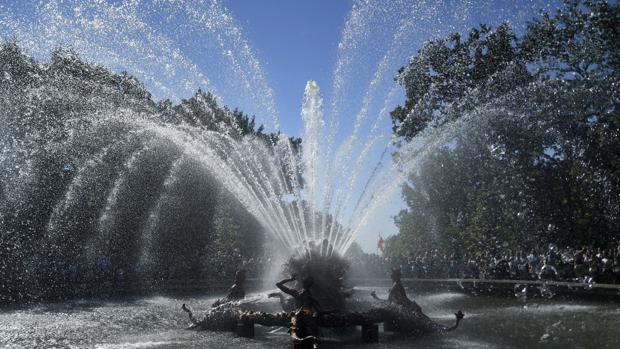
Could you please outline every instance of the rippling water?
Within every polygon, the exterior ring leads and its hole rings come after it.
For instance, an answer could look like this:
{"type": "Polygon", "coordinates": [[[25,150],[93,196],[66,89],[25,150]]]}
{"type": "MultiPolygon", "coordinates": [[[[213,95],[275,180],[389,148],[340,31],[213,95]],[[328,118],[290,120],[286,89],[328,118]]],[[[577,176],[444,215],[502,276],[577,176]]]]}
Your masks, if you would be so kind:
{"type": "MultiPolygon", "coordinates": [[[[207,309],[214,298],[208,297],[178,298],[155,297],[126,301],[76,301],[0,311],[0,348],[96,348],[109,349],[132,348],[291,348],[285,328],[265,328],[257,326],[257,334],[255,339],[240,338],[230,333],[216,332],[196,332],[183,329],[188,325],[187,316],[179,309],[183,302],[190,303],[195,310],[207,309]]],[[[620,348],[620,304],[537,300],[525,302],[515,299],[476,297],[455,293],[434,293],[417,296],[417,300],[427,314],[439,322],[452,323],[454,318],[452,313],[458,309],[465,311],[466,317],[461,327],[455,332],[446,335],[411,338],[393,334],[381,333],[379,344],[361,344],[357,334],[351,335],[340,341],[328,338],[321,348],[412,348],[620,348]]]]}

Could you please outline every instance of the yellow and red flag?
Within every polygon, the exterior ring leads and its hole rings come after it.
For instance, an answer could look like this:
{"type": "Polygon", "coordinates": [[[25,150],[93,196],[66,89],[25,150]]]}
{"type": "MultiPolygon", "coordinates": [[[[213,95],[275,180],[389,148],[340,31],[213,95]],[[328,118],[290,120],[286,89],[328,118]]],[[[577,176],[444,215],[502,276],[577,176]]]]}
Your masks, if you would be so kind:
{"type": "Polygon", "coordinates": [[[385,249],[385,240],[383,236],[379,234],[377,242],[377,246],[378,250],[379,250],[383,253],[385,249]]]}

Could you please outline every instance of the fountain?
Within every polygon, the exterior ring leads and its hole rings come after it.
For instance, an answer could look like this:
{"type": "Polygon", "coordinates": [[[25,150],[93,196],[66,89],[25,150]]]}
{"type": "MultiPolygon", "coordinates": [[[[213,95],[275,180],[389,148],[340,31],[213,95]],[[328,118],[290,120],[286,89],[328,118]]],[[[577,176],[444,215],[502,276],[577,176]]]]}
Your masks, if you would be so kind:
{"type": "MultiPolygon", "coordinates": [[[[379,322],[400,317],[412,324],[413,318],[398,310],[369,310],[364,313],[347,313],[340,288],[332,289],[345,275],[344,263],[339,256],[345,252],[351,232],[333,219],[319,213],[312,198],[317,196],[318,125],[322,123],[322,102],[317,84],[312,81],[307,84],[301,116],[309,125],[301,155],[295,151],[294,141],[283,135],[266,139],[234,131],[238,121],[227,115],[230,129],[225,132],[210,130],[203,125],[175,124],[158,121],[167,112],[166,118],[181,119],[182,107],[177,110],[153,106],[149,94],[135,81],[83,63],[70,52],[57,51],[48,65],[39,66],[23,55],[14,43],[5,43],[2,50],[7,63],[6,74],[17,81],[32,74],[39,75],[26,83],[37,88],[37,93],[52,94],[69,79],[76,79],[69,89],[64,89],[61,101],[70,101],[73,96],[79,102],[60,106],[59,110],[77,108],[77,114],[58,115],[60,127],[43,125],[42,133],[57,134],[60,141],[45,135],[42,148],[36,142],[29,151],[53,151],[51,158],[41,153],[42,161],[55,161],[61,158],[62,173],[53,178],[56,182],[51,194],[57,198],[44,224],[45,234],[40,239],[42,255],[34,254],[30,272],[43,271],[49,273],[46,277],[56,281],[43,294],[66,293],[78,275],[66,274],[77,258],[87,264],[94,262],[117,265],[114,278],[121,277],[125,270],[149,274],[159,272],[157,246],[161,237],[156,235],[166,201],[172,201],[170,190],[183,174],[179,168],[185,160],[209,174],[269,232],[284,250],[294,252],[290,270],[317,277],[317,293],[326,305],[338,304],[338,312],[324,319],[321,326],[347,326],[379,322]],[[83,104],[79,94],[86,91],[92,100],[112,101],[104,112],[94,105],[83,104]],[[330,265],[343,265],[341,269],[326,279],[322,278],[330,265]],[[97,216],[78,216],[77,227],[71,225],[77,222],[66,218],[72,214],[97,216]],[[119,96],[132,98],[127,102],[116,100],[119,96]],[[84,234],[81,229],[94,230],[95,234],[84,234]],[[126,252],[138,250],[133,258],[126,252]],[[299,163],[305,164],[304,171],[299,170],[299,163]],[[82,205],[96,206],[89,210],[82,205]]],[[[237,319],[238,311],[229,300],[210,312],[217,320],[204,321],[200,328],[220,328],[237,319]]],[[[17,113],[16,117],[7,116],[10,125],[31,122],[30,116],[17,113]]],[[[7,99],[19,98],[19,84],[7,86],[7,99]]],[[[43,105],[29,104],[30,108],[47,111],[49,98],[43,98],[43,105]]],[[[269,324],[276,320],[261,320],[270,314],[261,314],[252,323],[269,324]]],[[[291,316],[275,315],[280,322],[289,320],[291,316]]],[[[200,100],[208,97],[198,93],[195,99],[200,100]]],[[[443,327],[427,325],[440,331],[443,327]]],[[[243,312],[240,316],[244,318],[250,313],[243,312]]]]}
{"type": "MultiPolygon", "coordinates": [[[[135,226],[122,229],[141,232],[142,261],[148,260],[149,246],[158,227],[159,214],[174,189],[182,167],[191,162],[211,175],[283,246],[291,250],[327,239],[333,248],[330,253],[344,254],[367,225],[376,210],[390,200],[426,151],[450,138],[450,132],[436,132],[406,149],[397,149],[389,128],[388,110],[398,99],[400,86],[393,81],[393,74],[424,40],[467,28],[470,24],[467,12],[476,11],[485,16],[498,9],[466,2],[456,3],[449,26],[438,26],[437,14],[450,5],[441,1],[421,2],[400,1],[390,5],[368,2],[356,3],[346,21],[339,46],[328,116],[324,116],[323,99],[316,81],[307,82],[300,115],[305,125],[301,154],[286,135],[280,133],[266,143],[255,137],[237,138],[238,129],[225,130],[231,123],[223,122],[223,132],[205,132],[204,128],[219,129],[203,121],[164,122],[180,118],[173,112],[156,110],[151,106],[114,104],[119,111],[111,112],[91,102],[91,115],[70,115],[62,131],[70,136],[64,145],[48,144],[61,152],[89,138],[73,127],[87,120],[95,121],[85,131],[93,134],[110,127],[119,127],[114,136],[101,140],[100,148],[76,148],[66,160],[68,185],[58,197],[43,229],[48,237],[54,236],[64,222],[72,225],[83,218],[65,217],[84,197],[90,173],[111,163],[106,157],[117,151],[123,152],[124,163],[116,166],[106,178],[116,177],[113,183],[101,183],[97,190],[106,193],[104,208],[96,213],[98,222],[94,228],[101,236],[88,238],[91,245],[101,244],[122,222],[116,221],[125,209],[120,206],[129,199],[124,191],[132,177],[138,175],[151,154],[160,152],[160,170],[150,194],[160,197],[141,197],[142,206],[144,220],[135,219],[135,226]],[[354,115],[350,134],[341,133],[341,115],[354,115]],[[377,70],[369,70],[360,55],[366,53],[376,60],[377,70]],[[370,50],[373,42],[386,42],[386,52],[370,50]],[[140,135],[144,141],[124,138],[123,132],[140,135]],[[403,155],[392,160],[389,155],[397,151],[403,155]],[[368,87],[364,90],[350,88],[356,84],[368,87]],[[359,109],[352,103],[360,97],[359,109]],[[368,82],[359,81],[367,76],[368,82]]],[[[273,96],[259,62],[230,13],[218,2],[179,1],[131,2],[120,4],[84,1],[52,2],[44,4],[26,2],[23,7],[3,8],[0,19],[2,35],[18,39],[20,45],[40,59],[57,47],[68,47],[84,58],[118,71],[124,70],[136,75],[156,95],[179,101],[181,95],[190,95],[201,86],[214,93],[214,101],[230,101],[247,112],[258,114],[260,122],[277,133],[280,123],[273,96]],[[189,41],[198,43],[196,47],[185,47],[189,41]],[[169,14],[162,22],[157,13],[169,14]],[[196,49],[205,57],[196,57],[196,49]]],[[[530,9],[525,5],[511,5],[501,9],[505,20],[524,18],[530,9]]],[[[24,164],[33,159],[24,157],[11,165],[27,173],[24,164]]],[[[19,190],[29,179],[25,178],[6,197],[23,195],[19,190]]],[[[208,100],[199,101],[207,109],[213,107],[208,100]]],[[[55,62],[62,61],[62,55],[56,53],[55,62]]]]}
{"type": "MultiPolygon", "coordinates": [[[[452,329],[438,324],[416,308],[397,303],[350,300],[346,289],[346,263],[342,258],[360,236],[368,235],[368,225],[431,152],[450,143],[456,134],[505,115],[502,108],[517,100],[527,100],[547,89],[548,82],[538,83],[465,112],[462,117],[423,132],[407,144],[400,144],[391,129],[389,111],[402,100],[401,86],[393,80],[395,73],[426,40],[471,28],[473,11],[493,25],[503,21],[523,22],[539,9],[528,2],[498,6],[467,1],[355,1],[343,28],[327,104],[316,81],[306,82],[300,113],[305,128],[299,139],[283,133],[273,91],[257,57],[231,13],[217,1],[112,1],[27,1],[21,6],[0,5],[0,34],[5,40],[0,48],[0,274],[0,304],[91,296],[90,284],[112,281],[113,288],[132,278],[154,282],[179,278],[205,278],[220,267],[234,268],[262,244],[282,253],[288,262],[283,273],[315,278],[314,295],[335,312],[318,316],[320,327],[362,326],[369,342],[376,340],[376,323],[386,323],[401,334],[444,333],[452,329]],[[226,108],[225,104],[237,106],[249,114],[226,108]]],[[[257,310],[253,301],[239,301],[237,297],[225,299],[201,319],[190,316],[195,328],[249,331],[247,325],[288,326],[295,315],[257,310]]],[[[480,91],[472,91],[469,103],[475,103],[480,91]]],[[[456,313],[457,325],[463,313],[456,313]]]]}

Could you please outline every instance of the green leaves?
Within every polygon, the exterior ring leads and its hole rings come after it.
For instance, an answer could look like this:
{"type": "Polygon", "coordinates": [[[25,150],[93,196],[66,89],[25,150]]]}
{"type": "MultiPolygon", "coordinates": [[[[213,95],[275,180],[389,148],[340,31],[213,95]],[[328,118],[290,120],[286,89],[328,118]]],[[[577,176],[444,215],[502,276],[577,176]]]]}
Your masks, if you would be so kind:
{"type": "Polygon", "coordinates": [[[408,207],[396,217],[401,233],[393,242],[393,253],[407,253],[413,249],[421,252],[433,247],[452,251],[465,248],[472,252],[511,248],[524,248],[548,242],[570,245],[604,244],[618,239],[620,207],[620,120],[619,105],[620,5],[605,1],[568,1],[554,14],[543,13],[528,25],[523,35],[517,37],[506,23],[494,29],[484,25],[472,29],[465,38],[457,34],[427,43],[399,72],[397,79],[405,88],[407,100],[392,112],[393,132],[404,143],[410,142],[427,128],[436,128],[464,117],[454,134],[453,146],[437,148],[421,163],[420,170],[412,175],[402,192],[408,207]]]}
{"type": "Polygon", "coordinates": [[[455,107],[464,96],[473,90],[481,87],[495,74],[514,62],[517,54],[515,38],[509,25],[503,24],[494,31],[484,25],[471,30],[466,40],[462,42],[460,34],[453,34],[447,39],[441,39],[429,42],[411,60],[408,66],[400,70],[397,79],[405,88],[407,99],[404,106],[399,106],[391,113],[394,133],[406,140],[410,140],[427,127],[441,124],[447,111],[455,107]]]}

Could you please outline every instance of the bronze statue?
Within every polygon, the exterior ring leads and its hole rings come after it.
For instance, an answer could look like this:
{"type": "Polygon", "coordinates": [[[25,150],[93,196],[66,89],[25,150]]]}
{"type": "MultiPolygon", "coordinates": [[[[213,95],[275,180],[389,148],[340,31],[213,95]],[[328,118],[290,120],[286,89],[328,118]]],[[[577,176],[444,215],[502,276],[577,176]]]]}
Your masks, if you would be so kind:
{"type": "Polygon", "coordinates": [[[297,309],[291,318],[291,320],[289,332],[296,346],[305,347],[311,344],[313,348],[318,348],[318,317],[321,310],[318,301],[312,296],[311,289],[314,283],[314,279],[310,276],[305,278],[302,283],[302,289],[298,290],[287,287],[285,284],[297,279],[297,275],[292,275],[291,278],[280,281],[276,285],[281,291],[291,296],[295,301],[297,309]]]}
{"type": "MultiPolygon", "coordinates": [[[[239,336],[254,337],[253,325],[272,326],[289,326],[289,332],[295,349],[318,348],[319,328],[344,328],[362,326],[362,340],[366,342],[378,341],[378,323],[384,323],[384,330],[415,336],[432,333],[444,333],[457,329],[464,315],[460,310],[455,314],[456,323],[450,327],[438,324],[421,312],[418,304],[409,299],[402,284],[400,270],[394,269],[392,273],[393,284],[387,300],[378,305],[357,300],[347,300],[348,305],[352,305],[355,310],[348,310],[345,306],[328,311],[323,310],[317,299],[319,294],[337,287],[337,294],[346,297],[347,293],[341,282],[337,282],[342,276],[335,267],[332,259],[340,256],[330,256],[313,269],[318,273],[332,270],[331,278],[322,277],[315,280],[311,277],[303,278],[301,290],[285,286],[289,282],[298,280],[297,274],[293,271],[291,277],[275,284],[281,290],[268,296],[279,298],[286,312],[271,313],[254,310],[253,302],[238,302],[232,300],[239,300],[246,295],[242,285],[246,277],[242,271],[237,273],[234,284],[226,297],[216,302],[216,306],[205,313],[202,319],[197,319],[184,303],[182,309],[188,313],[192,329],[235,331],[239,336]]],[[[293,269],[301,270],[301,275],[314,275],[307,267],[309,261],[320,262],[307,256],[308,260],[299,262],[293,269]]],[[[330,304],[321,298],[321,304],[330,304]]],[[[373,298],[379,299],[373,291],[373,298]]],[[[326,292],[331,297],[334,293],[326,292]]]]}
{"type": "Polygon", "coordinates": [[[217,307],[225,303],[241,300],[241,299],[245,298],[245,292],[244,285],[246,277],[245,269],[238,269],[235,275],[235,280],[233,285],[229,289],[227,295],[223,298],[219,299],[212,304],[212,307],[217,307]]]}
{"type": "Polygon", "coordinates": [[[280,304],[283,310],[287,312],[293,312],[295,309],[295,302],[293,298],[285,296],[283,293],[279,292],[274,292],[267,295],[270,298],[278,298],[280,304]]]}
{"type": "MultiPolygon", "coordinates": [[[[406,292],[401,280],[401,270],[397,268],[392,269],[391,277],[393,284],[389,291],[388,302],[399,305],[408,309],[410,309],[421,313],[421,307],[414,301],[409,299],[406,292]]],[[[375,291],[371,291],[371,296],[375,299],[381,301],[386,301],[381,299],[377,296],[375,291]]]]}

